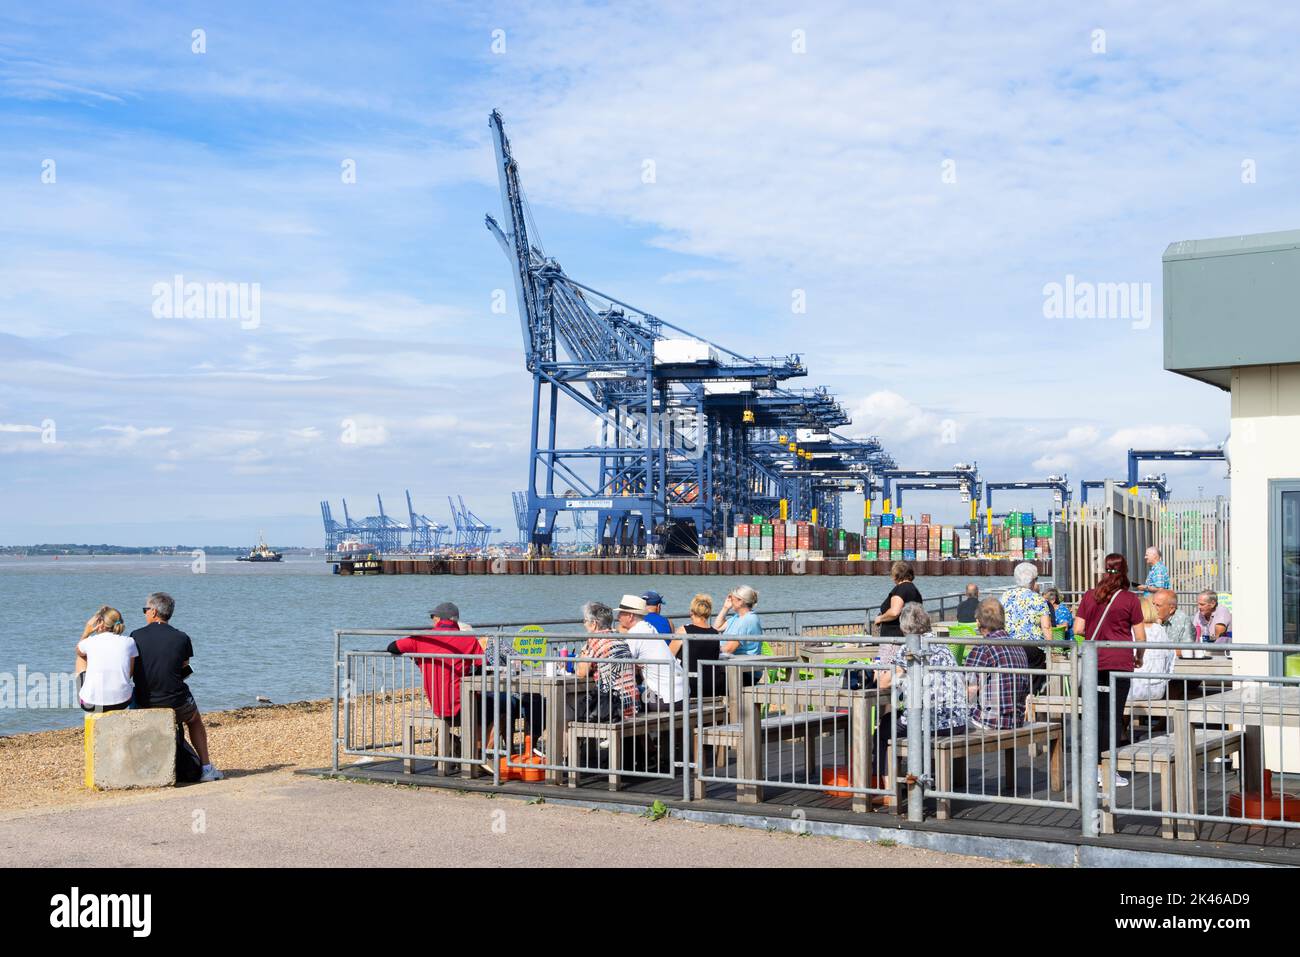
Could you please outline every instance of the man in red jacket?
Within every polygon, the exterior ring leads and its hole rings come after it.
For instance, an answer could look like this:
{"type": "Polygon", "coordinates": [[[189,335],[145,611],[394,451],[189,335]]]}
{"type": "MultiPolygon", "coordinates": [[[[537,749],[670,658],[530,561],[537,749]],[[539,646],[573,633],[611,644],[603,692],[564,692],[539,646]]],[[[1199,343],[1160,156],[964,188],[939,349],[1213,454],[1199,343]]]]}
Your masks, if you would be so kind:
{"type": "Polygon", "coordinates": [[[446,718],[458,716],[461,706],[460,684],[463,676],[481,665],[483,652],[477,639],[460,630],[458,606],[450,602],[442,602],[431,613],[433,633],[407,636],[391,642],[386,650],[392,655],[409,654],[440,657],[419,657],[416,664],[421,670],[425,692],[435,716],[446,718]]]}

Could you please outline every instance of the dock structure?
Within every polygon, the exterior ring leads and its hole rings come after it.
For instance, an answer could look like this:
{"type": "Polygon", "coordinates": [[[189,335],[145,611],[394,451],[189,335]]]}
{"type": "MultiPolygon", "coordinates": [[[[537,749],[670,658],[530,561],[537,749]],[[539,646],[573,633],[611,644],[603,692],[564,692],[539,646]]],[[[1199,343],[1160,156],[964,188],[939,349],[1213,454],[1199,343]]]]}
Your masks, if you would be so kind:
{"type": "MultiPolygon", "coordinates": [[[[691,558],[578,558],[558,557],[533,558],[510,556],[456,556],[406,553],[395,555],[334,556],[332,560],[338,574],[435,575],[547,575],[702,576],[889,576],[892,563],[887,560],[868,561],[833,559],[814,561],[780,560],[706,560],[691,558]]],[[[1009,577],[1018,561],[1004,558],[969,558],[915,562],[917,576],[1009,577]]],[[[1043,577],[1052,575],[1051,559],[1034,561],[1043,577]]]]}

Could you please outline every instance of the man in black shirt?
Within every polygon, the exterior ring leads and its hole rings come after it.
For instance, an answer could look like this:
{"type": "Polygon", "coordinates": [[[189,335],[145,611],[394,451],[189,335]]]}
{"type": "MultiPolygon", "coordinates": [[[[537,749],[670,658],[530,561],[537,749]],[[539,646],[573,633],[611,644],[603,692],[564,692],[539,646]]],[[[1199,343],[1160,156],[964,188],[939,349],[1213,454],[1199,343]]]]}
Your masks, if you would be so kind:
{"type": "Polygon", "coordinates": [[[976,615],[980,602],[978,585],[971,583],[966,586],[966,597],[958,605],[956,616],[956,621],[960,623],[975,623],[976,615]]]}
{"type": "Polygon", "coordinates": [[[201,761],[203,782],[218,780],[224,776],[210,762],[205,728],[196,704],[185,680],[191,672],[188,661],[193,655],[192,643],[188,635],[170,625],[169,620],[174,610],[174,601],[169,594],[158,592],[150,595],[143,610],[148,624],[130,634],[137,644],[138,656],[134,677],[136,702],[140,708],[173,708],[177,722],[188,729],[190,740],[201,761]]]}

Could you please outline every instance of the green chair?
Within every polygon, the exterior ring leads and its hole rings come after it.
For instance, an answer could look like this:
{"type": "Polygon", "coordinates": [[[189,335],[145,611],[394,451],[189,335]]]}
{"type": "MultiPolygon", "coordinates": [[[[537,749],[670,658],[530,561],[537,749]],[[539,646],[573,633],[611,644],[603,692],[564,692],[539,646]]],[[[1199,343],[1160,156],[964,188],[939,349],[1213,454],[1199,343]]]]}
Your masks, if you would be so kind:
{"type": "Polygon", "coordinates": [[[1300,653],[1287,655],[1284,661],[1284,677],[1300,677],[1300,653]]]}
{"type": "MultiPolygon", "coordinates": [[[[949,637],[979,637],[978,626],[974,623],[956,623],[949,626],[949,637]]],[[[967,653],[967,646],[962,643],[953,643],[948,645],[957,661],[959,666],[963,664],[967,653]]]]}

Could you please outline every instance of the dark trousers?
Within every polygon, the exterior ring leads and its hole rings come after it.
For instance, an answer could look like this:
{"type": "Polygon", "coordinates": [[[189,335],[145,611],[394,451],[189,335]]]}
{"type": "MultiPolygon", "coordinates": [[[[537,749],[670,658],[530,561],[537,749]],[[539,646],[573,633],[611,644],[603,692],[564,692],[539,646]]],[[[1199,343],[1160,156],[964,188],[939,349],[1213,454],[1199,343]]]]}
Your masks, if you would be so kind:
{"type": "MultiPolygon", "coordinates": [[[[1113,723],[1116,730],[1117,746],[1121,746],[1126,742],[1127,736],[1123,712],[1131,685],[1131,681],[1122,678],[1116,681],[1115,695],[1108,694],[1109,678],[1113,671],[1099,669],[1097,688],[1098,710],[1098,762],[1101,754],[1110,749],[1110,730],[1113,723]]],[[[1132,672],[1119,670],[1118,674],[1128,675],[1132,672]]]]}
{"type": "MultiPolygon", "coordinates": [[[[538,694],[511,695],[501,692],[496,695],[503,728],[513,727],[513,719],[517,716],[522,717],[525,723],[526,732],[535,742],[540,742],[545,723],[545,708],[542,696],[538,694]]],[[[492,724],[496,713],[492,694],[484,696],[484,706],[487,711],[489,725],[492,724]]]]}

